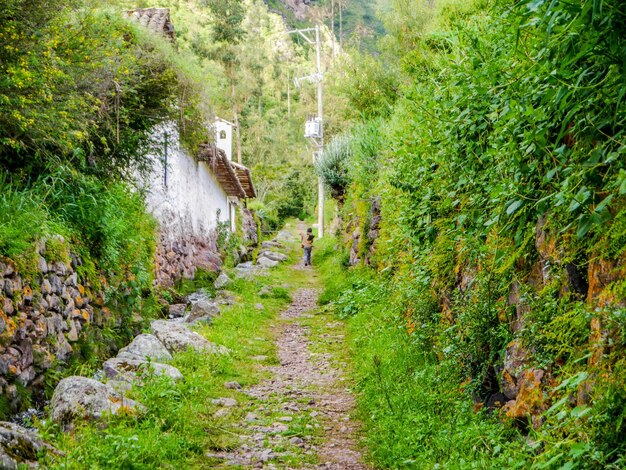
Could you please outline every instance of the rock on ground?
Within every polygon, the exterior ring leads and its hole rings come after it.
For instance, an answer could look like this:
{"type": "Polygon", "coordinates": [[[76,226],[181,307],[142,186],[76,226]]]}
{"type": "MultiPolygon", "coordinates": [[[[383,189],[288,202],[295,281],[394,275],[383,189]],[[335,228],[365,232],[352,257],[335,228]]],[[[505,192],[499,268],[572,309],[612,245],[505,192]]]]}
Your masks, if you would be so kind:
{"type": "Polygon", "coordinates": [[[144,361],[148,358],[154,361],[166,361],[174,359],[170,353],[156,336],[149,334],[140,334],[128,345],[120,350],[117,356],[119,358],[132,359],[144,361]]]}
{"type": "Polygon", "coordinates": [[[85,418],[100,419],[108,413],[115,414],[122,412],[137,412],[141,405],[134,401],[123,397],[111,387],[96,380],[78,376],[71,376],[60,381],[55,390],[50,405],[50,416],[52,421],[66,425],[70,424],[76,419],[85,418]]]}
{"type": "Polygon", "coordinates": [[[286,247],[282,244],[276,241],[265,241],[261,243],[261,247],[264,249],[271,249],[276,248],[281,249],[286,247]]]}
{"type": "Polygon", "coordinates": [[[296,240],[295,236],[290,232],[286,230],[280,230],[273,241],[281,243],[281,242],[286,243],[292,242],[296,240]]]}
{"type": "Polygon", "coordinates": [[[222,289],[228,285],[232,282],[230,278],[224,273],[222,272],[215,281],[214,284],[215,289],[218,289],[216,290],[222,289]]]}
{"type": "Polygon", "coordinates": [[[234,407],[238,405],[238,403],[236,399],[230,398],[220,397],[222,398],[213,399],[211,400],[212,404],[219,406],[226,407],[234,407]]]}
{"type": "Polygon", "coordinates": [[[148,362],[144,360],[130,359],[119,357],[108,359],[103,365],[104,371],[107,377],[130,382],[134,382],[141,379],[143,375],[149,374],[151,370],[157,375],[170,377],[174,381],[183,380],[184,377],[178,369],[171,365],[154,362],[148,362]]]}
{"type": "Polygon", "coordinates": [[[272,287],[269,286],[265,286],[259,290],[257,294],[258,295],[261,297],[266,297],[271,296],[272,292],[272,287]]]}
{"type": "Polygon", "coordinates": [[[207,351],[213,353],[224,354],[228,353],[228,349],[222,346],[215,345],[207,340],[199,334],[190,330],[183,324],[161,320],[154,320],[151,325],[152,332],[165,346],[171,353],[176,352],[183,351],[190,348],[202,351],[207,351]]]}
{"type": "Polygon", "coordinates": [[[238,278],[251,279],[255,277],[260,275],[264,275],[267,271],[261,266],[255,265],[251,262],[247,262],[245,263],[240,263],[234,268],[233,272],[238,278]]]}
{"type": "Polygon", "coordinates": [[[186,299],[188,303],[193,304],[199,301],[203,300],[207,300],[211,299],[211,297],[207,292],[202,289],[188,295],[186,299]]]}
{"type": "Polygon", "coordinates": [[[271,259],[264,256],[260,256],[257,260],[257,264],[262,267],[265,268],[271,268],[276,267],[279,263],[280,262],[271,259]]]}
{"type": "Polygon", "coordinates": [[[184,316],[187,306],[187,304],[179,303],[181,304],[174,304],[170,305],[169,310],[169,314],[170,318],[179,318],[184,316]]]}
{"type": "Polygon", "coordinates": [[[284,254],[279,252],[268,250],[264,250],[259,253],[260,258],[262,256],[274,261],[281,262],[287,260],[288,257],[284,254]]]}
{"type": "Polygon", "coordinates": [[[209,321],[212,318],[220,313],[219,305],[217,301],[209,299],[204,300],[204,299],[193,303],[191,310],[184,320],[185,323],[192,323],[197,321],[201,319],[209,321]]]}
{"type": "Polygon", "coordinates": [[[215,301],[220,305],[231,305],[235,304],[236,300],[235,295],[228,291],[224,290],[221,290],[216,293],[215,301]]]}
{"type": "Polygon", "coordinates": [[[0,468],[13,470],[17,469],[21,466],[36,467],[39,455],[44,452],[59,453],[55,448],[45,442],[36,434],[32,431],[10,422],[0,422],[0,468]]]}

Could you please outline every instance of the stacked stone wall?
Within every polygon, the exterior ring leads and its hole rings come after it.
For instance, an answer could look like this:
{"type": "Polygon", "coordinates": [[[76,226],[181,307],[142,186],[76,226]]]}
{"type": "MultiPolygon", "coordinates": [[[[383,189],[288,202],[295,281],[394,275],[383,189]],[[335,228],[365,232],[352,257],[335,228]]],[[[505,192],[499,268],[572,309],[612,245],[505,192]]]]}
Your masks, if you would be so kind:
{"type": "Polygon", "coordinates": [[[182,279],[194,279],[197,269],[216,272],[221,270],[222,262],[217,245],[217,233],[213,231],[206,237],[189,235],[173,238],[162,232],[157,249],[155,261],[155,283],[162,286],[170,286],[182,279]]]}
{"type": "Polygon", "coordinates": [[[77,269],[82,264],[80,258],[72,255],[70,261],[49,261],[44,248],[37,253],[37,266],[27,274],[22,274],[14,262],[5,258],[0,258],[0,363],[0,388],[12,411],[17,411],[24,405],[25,397],[33,395],[41,398],[47,370],[68,361],[74,353],[75,345],[91,326],[102,327],[109,313],[103,306],[105,297],[80,280],[77,269]]]}

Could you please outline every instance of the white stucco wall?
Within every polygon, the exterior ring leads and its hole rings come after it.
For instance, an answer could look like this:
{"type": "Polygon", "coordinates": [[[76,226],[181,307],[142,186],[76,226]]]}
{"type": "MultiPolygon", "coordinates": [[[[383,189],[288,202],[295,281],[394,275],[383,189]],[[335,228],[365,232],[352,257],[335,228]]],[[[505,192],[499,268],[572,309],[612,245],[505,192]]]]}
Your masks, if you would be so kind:
{"type": "Polygon", "coordinates": [[[232,160],[233,127],[231,123],[217,117],[214,123],[215,133],[215,143],[218,148],[224,150],[228,158],[228,160],[232,160]]]}
{"type": "Polygon", "coordinates": [[[198,162],[179,145],[176,129],[171,128],[167,129],[167,170],[163,160],[165,131],[159,132],[161,143],[161,155],[152,156],[154,162],[152,173],[144,182],[144,188],[147,193],[146,200],[149,211],[157,218],[161,225],[162,233],[171,240],[177,239],[181,240],[191,237],[205,237],[217,224],[217,212],[220,211],[220,222],[229,221],[230,217],[228,198],[215,178],[208,164],[204,162],[198,162]]]}

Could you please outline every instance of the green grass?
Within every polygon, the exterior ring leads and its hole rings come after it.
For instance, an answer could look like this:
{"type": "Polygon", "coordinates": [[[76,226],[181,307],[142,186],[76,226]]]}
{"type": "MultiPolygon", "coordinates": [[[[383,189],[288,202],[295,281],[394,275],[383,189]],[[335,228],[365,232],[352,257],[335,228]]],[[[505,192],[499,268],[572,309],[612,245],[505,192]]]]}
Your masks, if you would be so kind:
{"type": "Polygon", "coordinates": [[[51,220],[48,209],[42,201],[38,194],[34,194],[30,191],[17,188],[10,183],[8,179],[0,172],[0,255],[14,259],[19,258],[34,250],[34,244],[43,237],[58,233],[67,234],[70,230],[51,220]]]}
{"type": "MultiPolygon", "coordinates": [[[[283,296],[260,299],[256,294],[264,284],[261,280],[252,282],[237,280],[232,287],[240,304],[228,308],[208,326],[203,327],[199,332],[215,343],[228,347],[232,352],[227,355],[206,355],[191,351],[176,355],[173,364],[184,374],[185,382],[172,384],[168,379],[155,378],[133,391],[133,396],[147,407],[147,412],[139,417],[111,418],[105,427],[95,424],[84,423],[70,435],[53,426],[45,427],[45,433],[65,454],[65,458],[50,463],[50,468],[153,468],[157,466],[174,467],[201,467],[206,460],[204,456],[206,451],[225,449],[237,445],[238,439],[229,429],[242,413],[236,410],[230,415],[218,418],[213,416],[216,409],[209,400],[219,397],[233,397],[243,404],[248,400],[244,394],[225,389],[223,383],[234,380],[245,386],[259,381],[263,376],[248,358],[257,355],[267,355],[275,359],[275,353],[269,329],[273,316],[287,303],[283,296]],[[265,308],[261,310],[254,308],[254,303],[262,302],[265,308]]],[[[271,277],[266,282],[275,282],[277,278],[271,277]]]]}

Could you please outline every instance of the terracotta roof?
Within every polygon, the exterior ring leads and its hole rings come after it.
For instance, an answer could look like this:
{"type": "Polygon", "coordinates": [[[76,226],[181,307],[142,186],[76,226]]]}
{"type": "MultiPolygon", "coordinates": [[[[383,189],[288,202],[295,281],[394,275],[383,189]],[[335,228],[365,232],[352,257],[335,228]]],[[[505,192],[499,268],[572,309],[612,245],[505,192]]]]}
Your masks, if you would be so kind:
{"type": "Polygon", "coordinates": [[[218,181],[228,196],[232,196],[242,198],[246,198],[246,192],[238,178],[237,173],[223,150],[219,149],[213,144],[204,144],[200,146],[200,151],[198,155],[198,160],[206,162],[210,165],[218,181]]]}
{"type": "Polygon", "coordinates": [[[126,16],[136,21],[150,30],[158,34],[161,34],[173,41],[175,38],[175,34],[173,25],[170,19],[170,12],[169,8],[146,8],[144,9],[136,9],[126,11],[126,16]]]}
{"type": "Polygon", "coordinates": [[[234,169],[236,174],[245,193],[247,198],[255,198],[256,194],[254,186],[252,180],[251,173],[250,169],[244,166],[231,161],[230,163],[234,169]]]}

